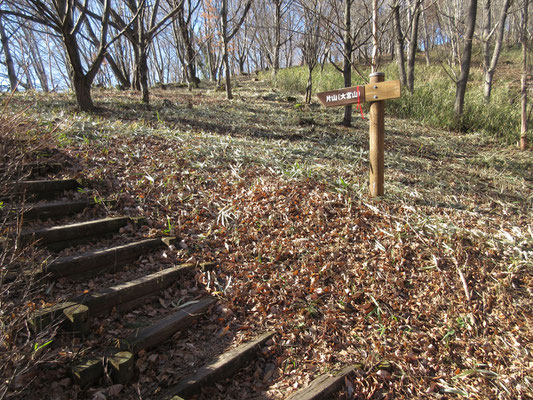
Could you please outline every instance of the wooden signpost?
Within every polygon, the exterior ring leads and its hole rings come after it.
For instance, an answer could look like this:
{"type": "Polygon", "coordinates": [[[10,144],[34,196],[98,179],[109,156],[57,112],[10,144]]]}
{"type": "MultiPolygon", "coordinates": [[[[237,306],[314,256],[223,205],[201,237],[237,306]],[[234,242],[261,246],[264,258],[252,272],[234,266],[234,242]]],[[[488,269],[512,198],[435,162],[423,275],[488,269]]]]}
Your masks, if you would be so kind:
{"type": "Polygon", "coordinates": [[[384,100],[398,98],[401,96],[400,80],[384,82],[385,74],[381,72],[370,73],[370,83],[367,85],[340,89],[326,92],[318,93],[317,96],[324,106],[328,107],[355,104],[359,105],[364,102],[370,102],[370,127],[369,131],[370,141],[369,159],[370,157],[370,182],[369,187],[371,197],[382,196],[384,193],[384,100]]]}

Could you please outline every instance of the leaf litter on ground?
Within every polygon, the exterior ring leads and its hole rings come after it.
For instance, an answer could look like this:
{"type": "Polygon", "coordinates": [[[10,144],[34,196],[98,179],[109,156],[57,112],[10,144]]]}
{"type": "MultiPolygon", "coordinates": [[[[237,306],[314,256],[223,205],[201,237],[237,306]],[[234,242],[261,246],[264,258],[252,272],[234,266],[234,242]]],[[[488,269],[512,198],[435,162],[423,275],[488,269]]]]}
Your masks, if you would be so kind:
{"type": "MultiPolygon", "coordinates": [[[[148,394],[156,387],[165,388],[180,379],[179,361],[198,366],[208,359],[196,351],[203,342],[224,337],[224,346],[233,347],[264,330],[275,329],[278,337],[265,354],[230,381],[203,390],[199,398],[284,398],[319,376],[352,364],[360,365],[338,398],[407,398],[418,397],[524,398],[533,394],[532,267],[533,234],[531,221],[533,156],[499,144],[482,134],[441,132],[409,121],[386,118],[386,196],[378,200],[367,198],[368,151],[366,122],[355,119],[352,129],[337,125],[341,111],[276,101],[262,100],[271,90],[263,83],[242,81],[233,101],[226,101],[221,94],[205,90],[192,92],[154,90],[152,108],[142,107],[127,92],[98,92],[94,95],[104,109],[97,115],[64,113],[64,98],[45,103],[37,122],[45,124],[62,118],[63,136],[57,140],[59,148],[77,162],[85,177],[99,182],[98,192],[117,198],[116,208],[149,217],[151,235],[172,231],[183,243],[172,258],[173,262],[216,262],[215,271],[197,273],[197,286],[219,297],[219,307],[210,322],[201,321],[193,332],[181,334],[150,356],[138,358],[142,374],[136,388],[120,388],[121,395],[148,394]],[[164,106],[165,99],[176,106],[164,106]]],[[[29,96],[18,99],[21,105],[33,100],[29,96]]]]}

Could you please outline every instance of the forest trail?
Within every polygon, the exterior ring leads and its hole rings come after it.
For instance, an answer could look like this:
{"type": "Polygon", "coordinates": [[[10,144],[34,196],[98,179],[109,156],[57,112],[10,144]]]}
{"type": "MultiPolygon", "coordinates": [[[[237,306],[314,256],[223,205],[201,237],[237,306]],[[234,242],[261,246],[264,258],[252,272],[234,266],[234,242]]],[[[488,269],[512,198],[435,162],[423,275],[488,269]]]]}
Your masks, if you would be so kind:
{"type": "MultiPolygon", "coordinates": [[[[58,236],[76,241],[38,252],[46,277],[34,283],[32,307],[45,318],[49,306],[72,323],[48,338],[53,341],[38,350],[43,356],[41,369],[19,379],[20,390],[28,383],[28,399],[52,392],[54,398],[156,398],[174,395],[185,376],[210,363],[235,372],[217,357],[246,348],[245,364],[229,378],[222,376],[216,384],[201,383],[198,398],[305,398],[302,390],[316,380],[308,394],[326,380],[336,386],[338,398],[370,398],[459,395],[513,398],[532,394],[531,270],[533,157],[477,133],[450,133],[393,118],[386,118],[386,195],[378,200],[367,197],[368,161],[368,121],[356,120],[353,128],[340,125],[342,110],[325,110],[316,103],[305,105],[249,77],[240,80],[231,102],[210,86],[190,92],[183,88],[153,89],[151,107],[140,105],[130,92],[95,90],[95,98],[102,107],[94,114],[70,112],[75,106],[61,93],[48,98],[35,92],[13,99],[13,108],[39,103],[29,118],[36,127],[55,126],[53,147],[63,168],[45,173],[43,178],[74,179],[78,186],[60,190],[56,205],[43,206],[44,221],[29,222],[28,229],[39,230],[79,223],[83,225],[58,236]],[[93,220],[115,232],[88,243],[80,243],[94,227],[82,224],[93,220]],[[72,378],[89,369],[87,382],[72,378]],[[120,269],[114,273],[97,271],[111,265],[120,269]],[[83,268],[71,277],[65,276],[72,266],[83,268]],[[341,379],[327,379],[331,373],[341,371],[341,379]],[[135,333],[145,341],[139,344],[132,338],[135,333]],[[57,215],[59,208],[75,216],[57,215]]],[[[40,344],[48,343],[44,332],[40,344]]]]}

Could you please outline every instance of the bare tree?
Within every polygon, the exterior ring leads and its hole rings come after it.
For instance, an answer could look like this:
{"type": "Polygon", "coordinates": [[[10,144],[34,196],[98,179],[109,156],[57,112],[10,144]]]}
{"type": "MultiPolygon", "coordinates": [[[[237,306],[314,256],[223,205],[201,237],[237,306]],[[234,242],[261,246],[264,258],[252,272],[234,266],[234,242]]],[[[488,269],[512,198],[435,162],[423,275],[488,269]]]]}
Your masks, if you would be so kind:
{"type": "Polygon", "coordinates": [[[225,70],[225,86],[227,99],[231,99],[233,98],[231,86],[231,72],[229,60],[229,43],[240,29],[250,9],[253,0],[247,0],[241,11],[240,3],[232,16],[229,17],[228,0],[222,0],[222,7],[220,12],[221,20],[221,37],[223,45],[223,54],[222,58],[225,70]]]}
{"type": "Polygon", "coordinates": [[[528,74],[527,54],[528,44],[528,24],[529,0],[524,0],[522,19],[522,32],[521,36],[522,52],[522,66],[521,89],[521,127],[520,150],[526,150],[527,146],[527,138],[526,134],[528,129],[527,102],[527,96],[528,84],[527,80],[528,74]]]}
{"type": "Polygon", "coordinates": [[[101,18],[93,19],[93,23],[99,24],[100,46],[91,57],[87,56],[88,61],[84,62],[79,42],[80,32],[84,22],[89,16],[89,4],[88,0],[81,5],[75,0],[7,0],[4,2],[10,6],[1,10],[0,14],[10,15],[48,27],[61,37],[64,46],[68,57],[71,77],[79,110],[88,111],[94,108],[91,93],[91,85],[97,74],[110,44],[120,36],[122,32],[116,35],[112,40],[108,41],[109,21],[111,0],[103,0],[102,10],[98,10],[101,18]]]}
{"type": "MultiPolygon", "coordinates": [[[[148,54],[153,40],[168,23],[178,12],[184,0],[180,0],[173,4],[171,9],[167,11],[162,10],[161,0],[157,0],[149,3],[143,0],[126,0],[125,3],[131,14],[131,18],[135,20],[135,24],[127,23],[122,15],[113,9],[110,10],[112,18],[112,25],[116,28],[124,32],[124,36],[128,39],[133,48],[135,61],[133,87],[142,92],[142,101],[147,104],[149,103],[148,62],[148,54]],[[161,10],[163,16],[160,18],[161,10]]],[[[109,0],[98,0],[101,2],[109,0]]]]}
{"type": "Polygon", "coordinates": [[[6,33],[3,22],[0,15],[0,37],[5,58],[5,62],[7,70],[10,83],[10,87],[12,91],[16,90],[18,82],[18,80],[14,65],[13,59],[10,48],[9,39],[6,33]]]}
{"type": "Polygon", "coordinates": [[[477,7],[477,0],[470,0],[468,4],[468,10],[466,24],[465,40],[461,64],[460,74],[456,83],[456,96],[454,106],[455,121],[457,127],[461,127],[464,108],[464,101],[471,63],[473,37],[476,23],[477,7]]]}
{"type": "Polygon", "coordinates": [[[484,10],[485,18],[482,37],[484,42],[483,50],[484,56],[484,96],[485,102],[489,103],[491,94],[493,78],[495,73],[502,46],[508,12],[512,0],[504,0],[500,17],[497,28],[497,35],[494,48],[492,53],[492,57],[490,57],[490,38],[493,34],[495,28],[491,28],[491,0],[485,0],[484,10]]]}
{"type": "Polygon", "coordinates": [[[318,62],[321,53],[324,47],[324,41],[320,33],[322,2],[319,0],[301,0],[300,2],[302,6],[304,28],[301,48],[304,60],[308,70],[308,77],[306,89],[305,102],[310,104],[312,96],[312,73],[318,62]]]}
{"type": "Polygon", "coordinates": [[[395,43],[396,61],[398,66],[399,74],[400,81],[402,86],[407,86],[407,76],[405,66],[404,41],[404,34],[402,30],[401,24],[400,7],[400,0],[394,0],[392,8],[393,13],[395,36],[395,43]]]}
{"type": "Polygon", "coordinates": [[[193,87],[198,88],[200,81],[197,76],[196,65],[196,56],[197,52],[194,48],[194,32],[191,26],[194,14],[201,5],[200,0],[186,0],[187,7],[185,7],[185,1],[180,1],[178,5],[176,0],[169,0],[173,5],[178,6],[178,11],[176,17],[172,23],[174,35],[177,43],[182,43],[179,47],[183,49],[183,54],[178,50],[181,60],[184,65],[184,70],[189,89],[190,91],[193,87]]]}

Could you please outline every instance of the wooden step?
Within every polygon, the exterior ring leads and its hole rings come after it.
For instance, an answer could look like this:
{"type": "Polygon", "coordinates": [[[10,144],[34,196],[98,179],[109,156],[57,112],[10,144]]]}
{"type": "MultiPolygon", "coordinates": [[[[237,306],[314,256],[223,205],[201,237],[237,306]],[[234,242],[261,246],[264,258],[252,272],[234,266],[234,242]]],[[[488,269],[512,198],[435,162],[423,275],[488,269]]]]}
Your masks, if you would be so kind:
{"type": "Polygon", "coordinates": [[[258,350],[262,347],[274,336],[275,332],[268,332],[259,336],[252,341],[241,345],[221,355],[209,364],[202,367],[195,373],[190,375],[182,380],[176,385],[165,392],[161,398],[170,400],[179,396],[187,398],[198,393],[202,387],[215,384],[218,381],[230,377],[256,357],[258,350]]]}
{"type": "Polygon", "coordinates": [[[111,350],[100,358],[87,358],[70,368],[70,373],[77,385],[83,388],[96,384],[106,371],[109,375],[114,383],[119,384],[127,384],[132,380],[134,373],[134,361],[135,357],[131,352],[111,350]]]}
{"type": "Polygon", "coordinates": [[[131,350],[124,349],[118,353],[111,352],[110,354],[99,357],[86,358],[71,368],[71,374],[78,385],[85,387],[96,383],[104,373],[104,369],[105,365],[111,368],[112,374],[118,377],[116,383],[126,383],[132,377],[133,360],[134,356],[141,350],[151,348],[165,341],[173,335],[178,330],[186,328],[212,305],[216,302],[215,298],[209,297],[200,300],[196,303],[184,307],[177,312],[159,321],[150,327],[129,338],[129,341],[122,341],[121,345],[131,350]],[[117,360],[117,355],[121,356],[117,360]]]}
{"type": "Polygon", "coordinates": [[[66,216],[73,215],[81,212],[85,209],[96,205],[95,200],[85,199],[86,200],[70,201],[59,201],[26,206],[23,211],[23,216],[26,221],[39,219],[44,220],[51,218],[60,218],[66,216]]]}
{"type": "Polygon", "coordinates": [[[64,165],[57,163],[45,163],[33,162],[31,163],[23,163],[14,167],[10,169],[0,168],[0,176],[9,175],[25,175],[31,177],[36,177],[48,174],[49,173],[57,173],[61,171],[64,165]]]}
{"type": "Polygon", "coordinates": [[[66,277],[85,277],[87,272],[98,272],[104,269],[115,269],[128,263],[142,255],[163,245],[165,241],[172,238],[151,238],[109,248],[99,249],[81,254],[58,258],[50,263],[43,272],[53,278],[66,277]]]}
{"type": "Polygon", "coordinates": [[[88,307],[90,317],[106,314],[116,307],[117,310],[124,311],[128,309],[127,305],[137,300],[161,291],[173,284],[179,277],[194,270],[195,264],[182,264],[127,282],[93,293],[84,294],[72,300],[88,307]]]}
{"type": "Polygon", "coordinates": [[[330,398],[344,386],[345,378],[354,374],[356,367],[352,366],[348,366],[334,374],[328,374],[320,376],[314,380],[306,387],[298,391],[289,397],[287,400],[325,400],[330,398]]]}
{"type": "MultiPolygon", "coordinates": [[[[135,306],[138,300],[144,300],[147,296],[152,295],[163,290],[172,284],[182,275],[190,272],[194,270],[195,264],[183,264],[178,266],[173,267],[127,282],[93,293],[84,294],[76,297],[66,302],[59,303],[49,307],[44,308],[33,313],[29,320],[33,330],[38,331],[52,323],[59,322],[69,313],[64,311],[74,306],[84,306],[87,311],[88,317],[93,317],[109,313],[114,308],[123,312],[131,309],[130,305],[135,306]]],[[[72,327],[71,325],[67,325],[68,330],[81,330],[72,327]]],[[[200,264],[200,268],[205,265],[207,264],[200,264]]]]}
{"type": "Polygon", "coordinates": [[[37,230],[26,231],[21,234],[21,242],[25,244],[32,243],[46,246],[56,251],[71,246],[91,237],[100,236],[117,231],[129,223],[140,223],[144,221],[144,218],[114,217],[60,226],[56,226],[37,230]]]}
{"type": "Polygon", "coordinates": [[[177,332],[185,329],[192,325],[194,321],[207,311],[210,306],[216,303],[217,299],[213,297],[205,297],[192,304],[191,304],[145,328],[139,330],[129,337],[122,341],[122,347],[126,350],[133,352],[135,354],[142,350],[146,350],[155,347],[169,339],[177,332]]]}
{"type": "Polygon", "coordinates": [[[51,324],[62,324],[67,331],[84,334],[88,333],[88,322],[89,314],[88,307],[78,303],[72,302],[65,302],[34,312],[29,319],[29,323],[32,331],[38,333],[51,324]]]}
{"type": "Polygon", "coordinates": [[[79,182],[74,179],[61,179],[57,180],[33,180],[23,181],[16,183],[15,187],[15,191],[20,193],[33,194],[37,194],[62,191],[77,190],[80,186],[79,182]]]}

